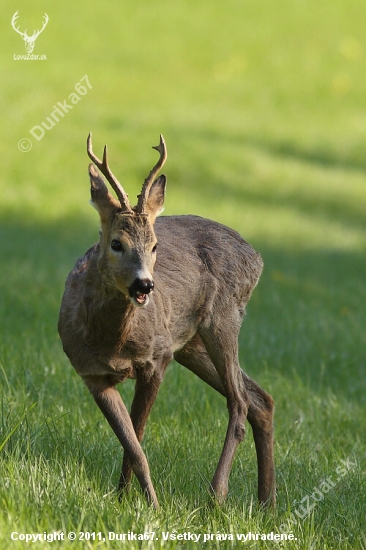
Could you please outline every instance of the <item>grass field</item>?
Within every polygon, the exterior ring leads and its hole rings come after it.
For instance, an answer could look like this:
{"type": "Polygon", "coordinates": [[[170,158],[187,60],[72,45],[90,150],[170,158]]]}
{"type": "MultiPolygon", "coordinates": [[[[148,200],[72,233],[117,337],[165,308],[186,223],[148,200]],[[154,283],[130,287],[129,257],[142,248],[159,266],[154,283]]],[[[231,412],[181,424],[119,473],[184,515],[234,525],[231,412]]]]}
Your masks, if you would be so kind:
{"type": "MultiPolygon", "coordinates": [[[[236,534],[292,532],[297,540],[282,542],[277,546],[297,549],[366,549],[365,529],[366,253],[366,3],[362,0],[229,0],[223,3],[215,0],[138,3],[112,1],[108,3],[3,0],[0,96],[1,100],[0,301],[0,549],[29,547],[18,534],[63,532],[155,534],[154,541],[62,541],[29,543],[32,548],[198,548],[196,541],[163,540],[163,533],[196,533],[205,548],[274,548],[275,541],[237,541],[236,534]],[[157,157],[151,149],[162,132],[168,145],[166,214],[195,213],[235,227],[263,256],[266,268],[249,306],[240,341],[241,365],[276,399],[276,454],[278,501],[276,514],[261,511],[256,504],[256,461],[250,429],[237,454],[231,476],[229,499],[221,508],[210,506],[208,486],[220,454],[228,417],[224,399],[178,365],[171,364],[149,420],[144,443],[161,506],[159,513],[148,508],[135,480],[130,495],[119,504],[115,492],[122,457],[117,440],[62,351],[56,327],[64,281],[74,262],[98,237],[98,218],[90,207],[85,141],[91,130],[96,153],[108,142],[112,168],[133,198],[157,157]],[[50,21],[35,43],[34,54],[46,54],[46,61],[13,59],[26,53],[22,39],[9,23],[18,9],[20,30],[39,28],[45,11],[50,21]],[[72,106],[39,141],[29,132],[65,101],[72,106]],[[86,74],[90,85],[76,104],[69,98],[86,74]],[[236,539],[220,540],[219,533],[236,539]],[[205,534],[214,538],[203,544],[205,534]]],[[[129,404],[134,385],[127,381],[120,390],[129,404]]]]}

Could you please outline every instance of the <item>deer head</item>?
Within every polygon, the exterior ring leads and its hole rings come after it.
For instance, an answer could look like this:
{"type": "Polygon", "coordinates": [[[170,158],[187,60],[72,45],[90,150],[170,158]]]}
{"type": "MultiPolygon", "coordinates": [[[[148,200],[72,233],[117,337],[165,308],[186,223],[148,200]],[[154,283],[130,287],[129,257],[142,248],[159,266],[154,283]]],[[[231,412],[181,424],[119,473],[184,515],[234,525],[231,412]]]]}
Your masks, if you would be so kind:
{"type": "Polygon", "coordinates": [[[152,273],[156,259],[157,240],[154,230],[154,223],[157,216],[162,211],[164,202],[166,183],[166,177],[162,175],[155,179],[166,160],[167,156],[166,146],[163,137],[160,135],[160,144],[155,148],[160,154],[160,158],[145,180],[136,206],[132,208],[127,195],[122,186],[110,170],[107,158],[107,147],[105,146],[102,161],[94,155],[92,147],[92,138],[90,133],[87,142],[87,152],[94,164],[89,164],[89,173],[91,185],[91,200],[100,215],[101,225],[100,253],[98,261],[98,268],[106,285],[115,288],[129,298],[136,307],[147,306],[149,299],[149,294],[153,291],[154,285],[152,273]],[[118,200],[114,198],[109,191],[95,166],[100,170],[116,193],[118,200]]]}
{"type": "Polygon", "coordinates": [[[20,28],[15,26],[17,20],[19,16],[18,10],[13,16],[11,23],[13,28],[17,33],[21,35],[22,38],[25,42],[25,46],[27,53],[32,53],[34,48],[35,42],[41,32],[43,31],[47,24],[49,19],[46,13],[44,15],[44,19],[42,27],[40,30],[35,30],[31,36],[27,36],[27,28],[23,33],[18,29],[20,28]]]}

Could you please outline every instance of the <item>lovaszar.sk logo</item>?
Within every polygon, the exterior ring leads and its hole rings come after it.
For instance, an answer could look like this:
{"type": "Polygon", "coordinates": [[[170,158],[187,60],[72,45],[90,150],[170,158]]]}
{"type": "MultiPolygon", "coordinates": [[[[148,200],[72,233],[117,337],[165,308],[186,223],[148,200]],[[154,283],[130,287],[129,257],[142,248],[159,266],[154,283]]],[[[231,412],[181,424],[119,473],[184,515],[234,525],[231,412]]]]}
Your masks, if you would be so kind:
{"type": "Polygon", "coordinates": [[[35,43],[38,37],[43,31],[48,24],[49,18],[47,14],[44,14],[42,28],[35,30],[30,37],[27,33],[27,29],[23,32],[21,31],[19,26],[16,26],[19,15],[18,9],[14,14],[11,21],[12,28],[21,36],[25,43],[26,55],[14,55],[14,60],[43,60],[47,59],[46,54],[40,55],[35,55],[32,53],[34,49],[35,43]]]}

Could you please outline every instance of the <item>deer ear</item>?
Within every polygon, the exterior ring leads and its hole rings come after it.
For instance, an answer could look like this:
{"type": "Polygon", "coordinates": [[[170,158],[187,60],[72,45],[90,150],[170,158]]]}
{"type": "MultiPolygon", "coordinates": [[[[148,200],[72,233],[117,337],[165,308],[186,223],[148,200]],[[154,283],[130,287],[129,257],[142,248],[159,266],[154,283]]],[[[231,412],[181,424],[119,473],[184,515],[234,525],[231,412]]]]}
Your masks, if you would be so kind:
{"type": "Polygon", "coordinates": [[[151,187],[148,198],[146,202],[146,209],[149,215],[153,224],[158,215],[161,214],[164,208],[163,206],[164,204],[166,185],[166,176],[161,174],[154,182],[151,187]]]}
{"type": "Polygon", "coordinates": [[[91,204],[98,210],[102,222],[106,221],[111,218],[114,214],[120,210],[120,205],[116,199],[110,194],[96,167],[92,163],[89,166],[89,172],[91,187],[91,204]]]}

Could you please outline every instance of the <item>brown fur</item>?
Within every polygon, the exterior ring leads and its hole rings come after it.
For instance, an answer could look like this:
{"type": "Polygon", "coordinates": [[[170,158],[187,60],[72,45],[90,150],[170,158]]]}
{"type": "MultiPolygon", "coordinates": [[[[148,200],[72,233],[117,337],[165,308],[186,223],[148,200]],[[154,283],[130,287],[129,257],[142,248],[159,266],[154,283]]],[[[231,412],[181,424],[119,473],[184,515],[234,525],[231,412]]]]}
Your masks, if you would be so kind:
{"type": "Polygon", "coordinates": [[[166,179],[161,175],[148,189],[143,213],[136,213],[136,207],[125,213],[109,193],[94,166],[90,171],[93,200],[100,214],[102,229],[100,242],[93,247],[79,260],[68,277],[60,311],[59,329],[64,349],[75,369],[83,379],[120,441],[125,451],[119,488],[129,487],[132,470],[137,476],[148,501],[157,507],[158,501],[151,481],[148,463],[140,445],[148,415],[155,399],[167,365],[174,358],[226,397],[229,414],[229,424],[222,454],[211,485],[212,490],[219,503],[227,496],[228,479],[236,448],[244,436],[246,417],[252,426],[258,461],[258,496],[262,503],[275,503],[275,485],[273,455],[273,399],[240,369],[238,358],[238,335],[246,306],[262,272],[262,259],[237,232],[215,222],[195,216],[177,216],[155,219],[163,204],[166,179]],[[142,272],[148,280],[154,278],[154,291],[149,294],[147,307],[136,307],[129,295],[129,287],[142,272]],[[115,386],[127,378],[136,378],[135,396],[129,414],[115,386]],[[118,239],[124,250],[120,254],[111,249],[111,242],[118,239]]]}

